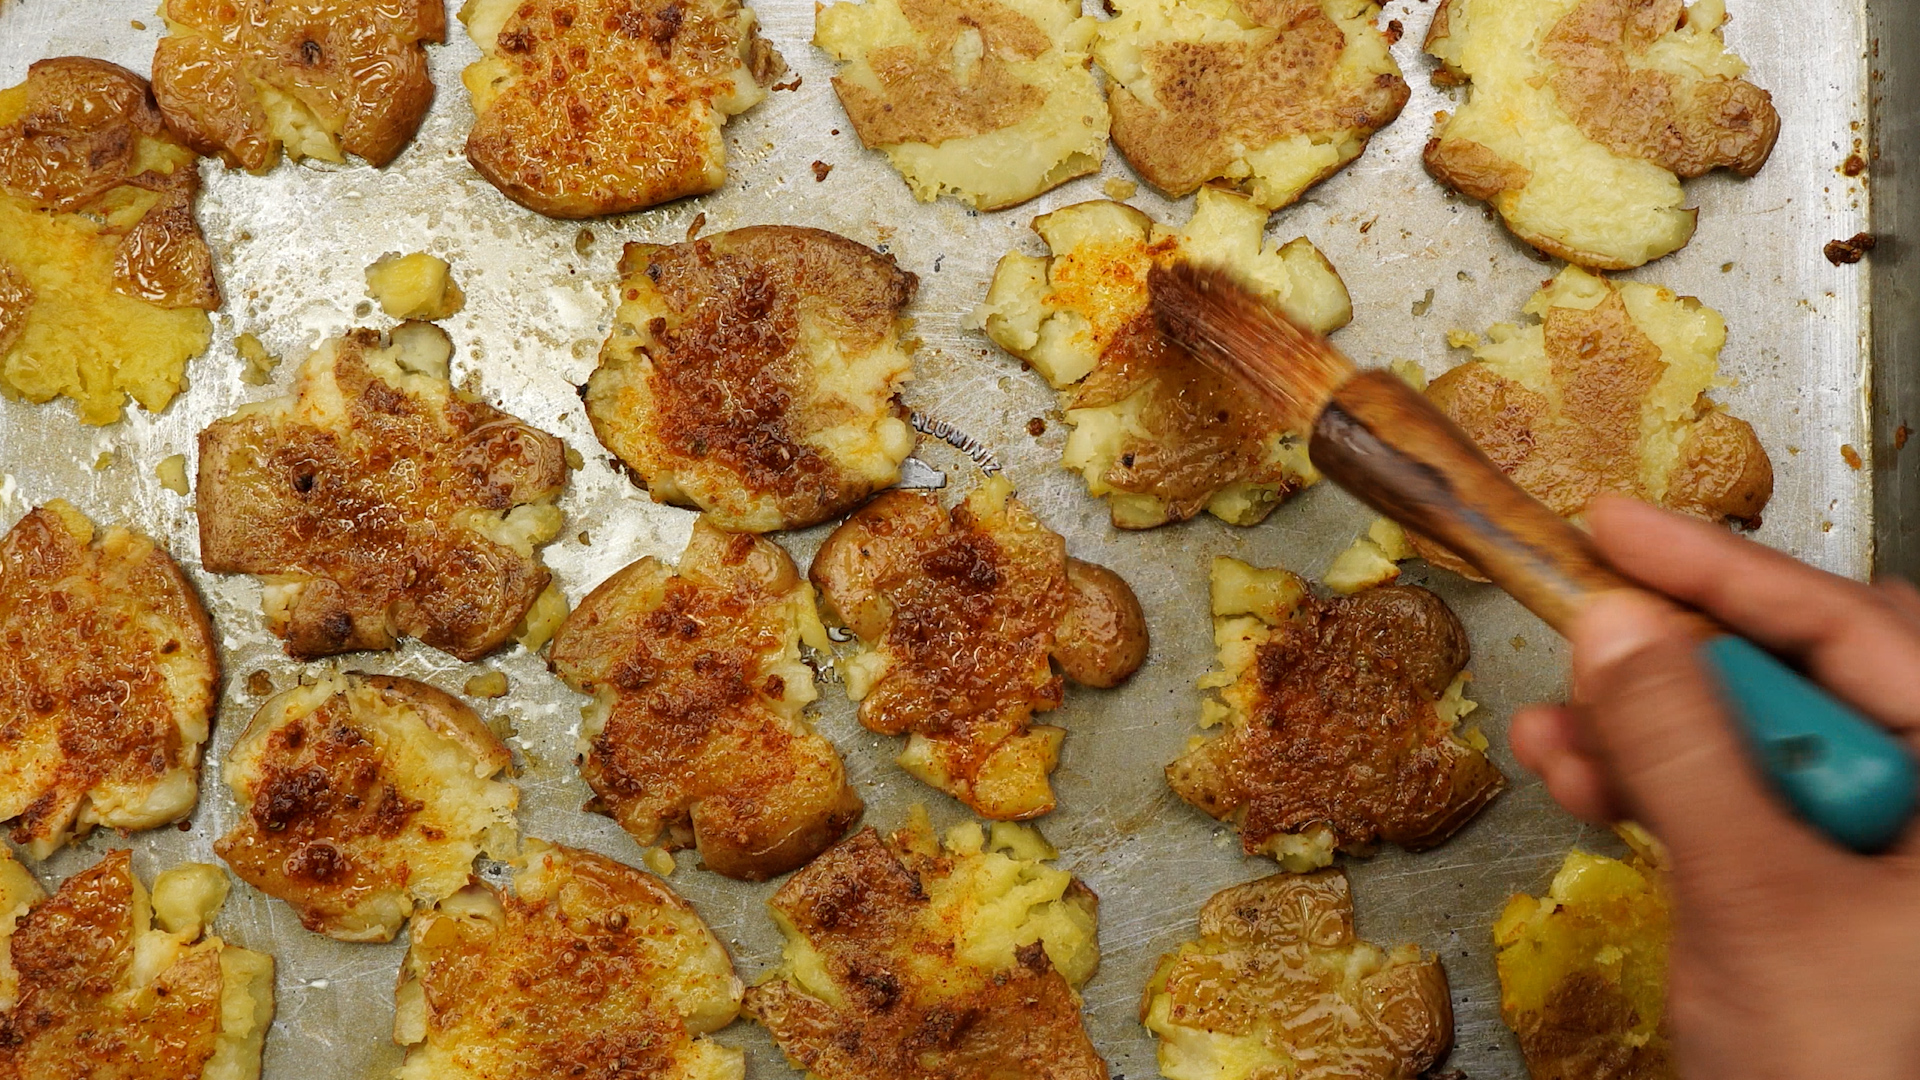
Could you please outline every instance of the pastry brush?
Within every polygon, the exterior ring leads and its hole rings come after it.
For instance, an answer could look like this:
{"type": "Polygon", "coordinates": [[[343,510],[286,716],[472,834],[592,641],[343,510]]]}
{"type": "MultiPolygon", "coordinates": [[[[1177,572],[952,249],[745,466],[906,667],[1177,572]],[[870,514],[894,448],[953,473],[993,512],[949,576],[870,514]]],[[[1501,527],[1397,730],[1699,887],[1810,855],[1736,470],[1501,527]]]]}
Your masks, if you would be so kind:
{"type": "MultiPolygon", "coordinates": [[[[1293,431],[1308,433],[1310,459],[1321,472],[1380,512],[1448,547],[1563,635],[1588,600],[1605,591],[1638,587],[1607,564],[1587,536],[1520,488],[1421,394],[1389,372],[1361,369],[1318,334],[1291,321],[1277,306],[1242,287],[1225,271],[1182,264],[1154,267],[1149,277],[1153,314],[1163,334],[1267,403],[1293,431]]],[[[1857,851],[1879,851],[1901,835],[1920,793],[1913,757],[1902,743],[1767,652],[1699,614],[1700,656],[1717,678],[1763,772],[1801,816],[1835,840],[1857,851]]]]}

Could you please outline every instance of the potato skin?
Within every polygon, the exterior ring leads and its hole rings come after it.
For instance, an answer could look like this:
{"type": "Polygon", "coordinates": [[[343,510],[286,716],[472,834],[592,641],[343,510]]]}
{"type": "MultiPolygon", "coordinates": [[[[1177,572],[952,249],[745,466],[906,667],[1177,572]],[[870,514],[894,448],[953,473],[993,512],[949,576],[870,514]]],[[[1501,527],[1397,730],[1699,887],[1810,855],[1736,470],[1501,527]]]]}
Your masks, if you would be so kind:
{"type": "Polygon", "coordinates": [[[387,165],[411,140],[432,102],[434,90],[427,66],[425,44],[445,42],[447,24],[443,0],[318,0],[297,4],[266,0],[166,0],[161,11],[171,30],[156,46],[153,68],[155,96],[169,126],[199,152],[254,172],[263,172],[279,162],[286,136],[297,134],[278,125],[265,99],[268,92],[294,100],[324,132],[319,142],[286,147],[288,154],[343,161],[342,152],[356,154],[375,167],[387,165]]]}
{"type": "Polygon", "coordinates": [[[1053,657],[1068,677],[1083,685],[1102,688],[1116,687],[1141,666],[1147,656],[1148,636],[1145,617],[1135,594],[1120,576],[1108,568],[1069,557],[1067,561],[1067,600],[1057,625],[1053,657]]]}

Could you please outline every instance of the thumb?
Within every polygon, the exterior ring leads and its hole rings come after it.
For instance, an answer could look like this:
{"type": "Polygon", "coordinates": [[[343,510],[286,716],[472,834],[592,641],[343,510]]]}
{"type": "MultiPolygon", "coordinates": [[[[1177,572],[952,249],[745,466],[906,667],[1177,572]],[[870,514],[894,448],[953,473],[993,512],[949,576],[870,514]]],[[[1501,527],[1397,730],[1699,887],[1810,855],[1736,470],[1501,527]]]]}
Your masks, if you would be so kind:
{"type": "Polygon", "coordinates": [[[1628,809],[1672,850],[1677,864],[1703,869],[1714,865],[1747,864],[1777,849],[1796,827],[1788,812],[1776,803],[1750,761],[1744,739],[1723,704],[1713,676],[1697,655],[1698,637],[1677,609],[1651,594],[1626,589],[1597,597],[1576,619],[1572,632],[1575,695],[1593,728],[1592,737],[1628,809]]]}

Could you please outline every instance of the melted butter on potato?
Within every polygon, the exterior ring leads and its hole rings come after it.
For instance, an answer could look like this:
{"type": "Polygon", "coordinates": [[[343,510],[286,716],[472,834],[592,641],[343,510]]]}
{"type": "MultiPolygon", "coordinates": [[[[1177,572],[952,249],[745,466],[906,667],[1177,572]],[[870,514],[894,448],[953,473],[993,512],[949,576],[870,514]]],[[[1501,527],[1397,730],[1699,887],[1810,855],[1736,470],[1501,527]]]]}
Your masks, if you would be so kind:
{"type": "Polygon", "coordinates": [[[1245,852],[1269,854],[1288,870],[1305,871],[1331,863],[1335,850],[1364,855],[1383,840],[1414,850],[1435,846],[1452,834],[1502,789],[1505,780],[1485,754],[1486,742],[1475,730],[1459,730],[1459,719],[1476,706],[1462,695],[1468,651],[1465,630],[1439,597],[1420,588],[1384,587],[1324,601],[1312,595],[1304,581],[1284,569],[1261,569],[1227,557],[1213,560],[1210,585],[1218,668],[1200,679],[1200,687],[1220,694],[1202,703],[1202,727],[1225,725],[1221,735],[1196,739],[1187,753],[1166,768],[1169,783],[1182,799],[1239,830],[1245,852]]]}
{"type": "Polygon", "coordinates": [[[599,585],[570,616],[554,638],[550,663],[571,688],[594,699],[584,710],[579,739],[581,773],[596,795],[595,806],[612,816],[643,846],[663,840],[668,851],[696,845],[708,870],[742,880],[763,880],[798,867],[837,840],[862,812],[836,748],[812,728],[805,711],[818,695],[800,643],[824,652],[831,648],[815,606],[814,594],[785,551],[767,539],[724,531],[702,516],[676,569],[650,557],[630,565],[599,585]]]}
{"type": "Polygon", "coordinates": [[[1073,0],[843,0],[817,9],[814,43],[844,65],[832,83],[865,146],[884,151],[919,200],[930,201],[944,194],[985,211],[1016,205],[1070,179],[1098,170],[1105,151],[1110,119],[1088,58],[1097,23],[1073,0]]]}
{"type": "Polygon", "coordinates": [[[820,1080],[992,1080],[1012,1076],[1073,1080],[1104,1080],[1108,1073],[1082,1026],[1078,990],[1098,965],[1096,897],[1072,875],[1049,864],[1058,855],[1035,830],[1019,825],[962,823],[938,840],[919,807],[907,827],[885,838],[869,827],[835,846],[789,880],[768,903],[786,939],[780,966],[746,993],[745,1011],[769,1030],[789,1061],[820,1080]],[[955,1016],[969,1018],[957,1031],[955,1016]]]}
{"type": "Polygon", "coordinates": [[[413,136],[434,98],[425,45],[446,40],[446,18],[443,0],[314,0],[296,5],[268,0],[165,0],[160,10],[169,30],[156,47],[153,68],[156,97],[169,125],[197,150],[258,173],[274,167],[283,152],[293,160],[308,158],[340,164],[350,152],[379,167],[394,159],[413,136]]]}
{"type": "Polygon", "coordinates": [[[1568,854],[1545,896],[1514,895],[1493,927],[1503,1020],[1516,1032],[1529,1070],[1535,1076],[1583,1075],[1596,1062],[1609,1062],[1621,1076],[1672,1077],[1674,1066],[1666,1021],[1666,961],[1671,929],[1664,850],[1643,829],[1629,823],[1619,828],[1633,852],[1625,862],[1576,850],[1568,854]]]}
{"type": "Polygon", "coordinates": [[[1149,528],[1207,511],[1234,524],[1256,524],[1290,493],[1318,480],[1304,447],[1266,409],[1158,334],[1148,308],[1147,269],[1181,259],[1224,266],[1259,293],[1323,334],[1350,321],[1352,308],[1345,286],[1322,254],[1304,237],[1279,245],[1264,239],[1267,212],[1247,197],[1208,186],[1197,194],[1191,219],[1179,229],[1159,224],[1134,208],[1108,200],[1081,203],[1041,216],[1032,224],[1051,250],[1047,258],[1011,253],[1000,260],[978,319],[991,339],[1036,369],[1058,391],[1071,430],[1062,464],[1083,476],[1090,494],[1107,498],[1112,523],[1121,528],[1149,528]]]}
{"type": "MultiPolygon", "coordinates": [[[[1726,413],[1705,394],[1720,382],[1717,359],[1726,337],[1725,323],[1714,309],[1657,285],[1611,281],[1570,266],[1531,298],[1523,311],[1533,319],[1521,324],[1497,323],[1473,347],[1474,359],[1435,378],[1425,392],[1517,483],[1562,516],[1573,517],[1600,494],[1629,495],[1712,520],[1756,523],[1773,490],[1772,464],[1749,423],[1726,413]]],[[[1419,553],[1453,569],[1463,566],[1431,541],[1415,537],[1419,553]]]]}
{"type": "Polygon", "coordinates": [[[1542,251],[1597,270],[1636,267],[1684,246],[1693,234],[1695,211],[1683,208],[1682,180],[1725,166],[1750,177],[1765,163],[1778,132],[1779,119],[1767,92],[1740,78],[1747,66],[1722,42],[1723,0],[1699,0],[1688,9],[1678,0],[1444,0],[1429,31],[1426,50],[1441,60],[1445,79],[1470,83],[1464,105],[1440,122],[1424,153],[1428,169],[1447,186],[1492,204],[1515,234],[1542,251]]]}
{"type": "Polygon", "coordinates": [[[705,1037],[735,1019],[743,992],[726,950],[693,909],[655,876],[589,852],[529,839],[508,889],[472,885],[415,918],[395,997],[394,1040],[408,1049],[396,1080],[490,1080],[508,1077],[656,1077],[674,1080],[744,1080],[743,1053],[705,1037]]]}
{"type": "Polygon", "coordinates": [[[230,945],[208,930],[228,891],[227,875],[209,864],[182,864],[158,876],[150,893],[133,872],[130,851],[118,850],[68,878],[50,898],[8,853],[0,856],[0,1025],[8,1034],[0,1065],[20,1077],[69,1076],[77,1062],[100,1062],[116,1048],[136,1048],[137,1059],[111,1057],[112,1064],[135,1064],[141,1080],[255,1080],[260,1075],[262,1043],[275,1011],[273,957],[230,945]]]}
{"type": "Polygon", "coordinates": [[[28,513],[0,541],[0,671],[0,716],[7,717],[6,755],[0,755],[0,819],[12,822],[11,839],[36,859],[45,859],[67,841],[100,825],[127,831],[157,827],[190,815],[198,797],[201,752],[218,698],[219,658],[207,616],[191,585],[168,553],[149,538],[119,527],[100,530],[66,502],[57,499],[28,513]]]}
{"type": "Polygon", "coordinates": [[[1141,1019],[1159,1040],[1158,1066],[1165,1080],[1217,1080],[1272,1077],[1296,1080],[1414,1080],[1444,1057],[1452,1042],[1452,1014],[1446,977],[1437,957],[1409,944],[1388,950],[1355,937],[1350,889],[1344,871],[1326,870],[1308,874],[1277,874],[1222,891],[1208,900],[1199,914],[1199,938],[1162,957],[1142,996],[1141,1019]]]}
{"type": "Polygon", "coordinates": [[[463,71],[462,81],[471,95],[476,120],[467,140],[467,158],[479,173],[510,199],[552,218],[580,218],[624,212],[717,189],[726,177],[725,123],[760,102],[785,64],[771,44],[759,36],[754,12],[736,0],[467,0],[458,14],[483,57],[463,71]]]}
{"type": "Polygon", "coordinates": [[[1115,686],[1145,659],[1148,631],[1137,600],[1125,582],[1107,570],[1066,557],[1065,539],[1040,523],[1016,498],[1005,478],[994,475],[948,512],[928,493],[898,490],[884,493],[844,521],[821,546],[809,571],[832,617],[860,638],[860,648],[838,661],[850,698],[860,703],[859,719],[870,731],[908,737],[897,762],[919,779],[960,799],[976,812],[997,820],[1026,819],[1050,812],[1056,804],[1049,780],[1066,733],[1061,727],[1034,723],[1035,714],[1058,708],[1064,699],[1064,675],[1085,686],[1115,686]]]}
{"type": "Polygon", "coordinates": [[[102,425],[119,421],[127,397],[152,413],[162,411],[184,384],[186,363],[204,352],[212,337],[208,312],[220,306],[209,250],[192,213],[198,189],[197,156],[165,128],[144,78],[100,60],[65,57],[34,62],[24,83],[0,92],[0,393],[42,403],[64,395],[74,401],[82,423],[102,425]]]}
{"type": "Polygon", "coordinates": [[[1095,56],[1109,78],[1114,142],[1132,165],[1156,187],[1178,198],[1211,180],[1222,180],[1251,195],[1260,207],[1271,210],[1293,203],[1303,191],[1358,158],[1371,135],[1397,117],[1410,92],[1376,22],[1381,9],[1370,0],[1119,0],[1115,18],[1101,24],[1095,56]]]}
{"type": "Polygon", "coordinates": [[[416,907],[426,907],[466,886],[475,856],[508,857],[514,853],[517,789],[496,777],[512,763],[506,747],[463,702],[424,683],[402,678],[331,673],[272,698],[262,705],[229,753],[224,776],[244,812],[237,825],[216,843],[215,850],[247,883],[293,906],[307,929],[346,941],[389,941],[416,907]]]}

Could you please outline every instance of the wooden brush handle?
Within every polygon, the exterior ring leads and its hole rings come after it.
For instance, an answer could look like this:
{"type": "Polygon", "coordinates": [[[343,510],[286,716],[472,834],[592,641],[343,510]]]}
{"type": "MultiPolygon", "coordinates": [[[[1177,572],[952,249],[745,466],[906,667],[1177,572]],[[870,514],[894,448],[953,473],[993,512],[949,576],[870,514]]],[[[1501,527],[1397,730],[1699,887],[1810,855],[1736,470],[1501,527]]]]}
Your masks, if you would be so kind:
{"type": "Polygon", "coordinates": [[[1378,370],[1358,373],[1335,391],[1313,428],[1308,452],[1317,469],[1385,515],[1445,545],[1564,635],[1586,599],[1597,592],[1634,586],[1605,564],[1587,536],[1515,484],[1459,428],[1424,397],[1393,374],[1378,370]]]}

